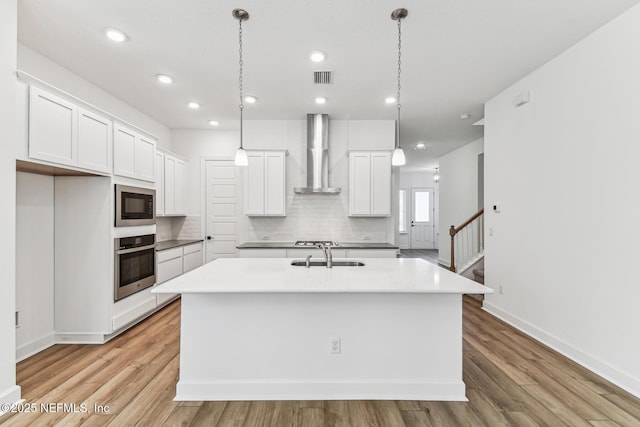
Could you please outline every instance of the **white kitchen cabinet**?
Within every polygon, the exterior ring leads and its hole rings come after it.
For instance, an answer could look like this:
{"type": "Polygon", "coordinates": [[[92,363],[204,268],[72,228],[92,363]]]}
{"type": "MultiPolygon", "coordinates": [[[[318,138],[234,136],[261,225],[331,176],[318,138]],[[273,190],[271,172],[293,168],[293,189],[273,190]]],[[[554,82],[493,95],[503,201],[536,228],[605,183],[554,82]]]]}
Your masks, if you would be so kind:
{"type": "Polygon", "coordinates": [[[196,243],[184,246],[183,251],[183,273],[186,273],[202,265],[202,243],[196,243]]]}
{"type": "MultiPolygon", "coordinates": [[[[158,251],[156,257],[157,266],[156,271],[156,283],[159,284],[188,272],[202,265],[202,241],[169,249],[158,251]]],[[[177,296],[177,294],[156,294],[157,301],[157,305],[161,305],[165,303],[169,300],[177,296]]]]}
{"type": "Polygon", "coordinates": [[[391,154],[387,152],[351,152],[349,156],[349,216],[391,216],[391,154]]]}
{"type": "Polygon", "coordinates": [[[77,165],[80,167],[105,173],[111,173],[113,166],[113,126],[111,120],[80,107],[78,109],[78,133],[77,156],[77,165]]]}
{"type": "MultiPolygon", "coordinates": [[[[324,259],[324,253],[322,249],[312,247],[304,248],[286,249],[286,258],[299,258],[303,259],[310,255],[315,259],[324,259]]],[[[332,257],[335,258],[346,258],[346,251],[343,249],[331,249],[332,257]]]]}
{"type": "Polygon", "coordinates": [[[168,154],[164,154],[164,215],[185,215],[186,212],[184,198],[185,190],[184,186],[185,178],[185,162],[168,154]]]}
{"type": "Polygon", "coordinates": [[[164,166],[165,154],[159,151],[157,151],[155,155],[155,172],[156,180],[155,184],[156,194],[156,216],[160,216],[164,215],[165,200],[164,197],[164,166]]]}
{"type": "Polygon", "coordinates": [[[29,97],[29,157],[66,165],[74,165],[78,162],[76,158],[77,146],[77,113],[78,107],[73,103],[36,87],[31,86],[29,97]]]}
{"type": "Polygon", "coordinates": [[[241,258],[287,258],[287,249],[268,249],[250,248],[248,249],[238,249],[238,257],[241,258]]]}
{"type": "Polygon", "coordinates": [[[245,214],[249,216],[286,216],[286,153],[283,151],[266,151],[264,152],[248,152],[248,165],[245,171],[245,214]]]}
{"type": "Polygon", "coordinates": [[[63,165],[74,166],[93,171],[105,173],[110,173],[112,168],[112,122],[107,118],[79,106],[68,100],[45,91],[33,85],[30,89],[29,112],[29,157],[63,165]]]}
{"type": "Polygon", "coordinates": [[[113,154],[113,173],[117,175],[151,182],[155,181],[155,154],[156,144],[155,142],[124,126],[116,123],[114,127],[113,154]]]}

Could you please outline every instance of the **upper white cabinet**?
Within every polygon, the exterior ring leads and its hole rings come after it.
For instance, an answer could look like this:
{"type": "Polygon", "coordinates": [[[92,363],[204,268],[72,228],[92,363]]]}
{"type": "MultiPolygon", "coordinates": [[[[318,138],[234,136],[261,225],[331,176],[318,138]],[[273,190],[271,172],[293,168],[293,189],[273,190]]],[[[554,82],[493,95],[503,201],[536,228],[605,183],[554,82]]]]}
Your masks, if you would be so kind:
{"type": "Polygon", "coordinates": [[[47,161],[59,164],[73,166],[104,173],[110,173],[112,166],[112,122],[107,118],[87,110],[65,99],[47,92],[35,86],[30,87],[29,117],[29,158],[47,161]]]}
{"type": "Polygon", "coordinates": [[[286,153],[283,151],[267,151],[263,152],[248,152],[248,165],[245,169],[245,214],[251,216],[285,216],[286,196],[286,153]]]}
{"type": "Polygon", "coordinates": [[[185,190],[185,186],[186,166],[184,161],[166,152],[158,152],[156,155],[156,169],[157,173],[156,188],[156,202],[157,204],[156,215],[164,215],[169,216],[186,215],[185,190]]]}
{"type": "Polygon", "coordinates": [[[391,154],[387,152],[351,152],[349,156],[349,216],[391,216],[391,154]]]}
{"type": "Polygon", "coordinates": [[[185,163],[181,160],[172,156],[165,154],[164,187],[165,195],[164,193],[165,204],[164,215],[185,215],[184,190],[184,185],[185,163]]]}
{"type": "Polygon", "coordinates": [[[113,165],[113,158],[112,141],[113,135],[112,122],[108,119],[83,108],[79,106],[78,113],[78,139],[77,152],[78,166],[83,168],[100,171],[106,173],[111,173],[113,165]]]}
{"type": "Polygon", "coordinates": [[[156,194],[156,216],[160,216],[164,215],[164,208],[165,204],[164,199],[164,164],[165,154],[159,151],[157,151],[155,155],[155,172],[156,180],[155,184],[156,194]]]}
{"type": "Polygon", "coordinates": [[[32,86],[30,90],[29,115],[29,157],[74,166],[77,162],[77,116],[78,106],[64,99],[32,86]]]}
{"type": "Polygon", "coordinates": [[[113,174],[148,181],[155,181],[155,142],[124,126],[117,124],[114,126],[113,155],[113,174]]]}

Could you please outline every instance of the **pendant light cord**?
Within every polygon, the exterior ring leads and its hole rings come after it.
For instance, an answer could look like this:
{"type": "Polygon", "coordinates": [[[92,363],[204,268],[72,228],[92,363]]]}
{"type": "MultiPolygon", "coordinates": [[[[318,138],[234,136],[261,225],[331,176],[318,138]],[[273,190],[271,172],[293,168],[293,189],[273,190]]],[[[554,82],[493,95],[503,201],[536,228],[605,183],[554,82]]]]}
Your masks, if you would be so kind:
{"type": "Polygon", "coordinates": [[[397,86],[397,98],[396,96],[397,104],[397,115],[396,138],[396,148],[400,148],[400,123],[401,101],[400,97],[401,93],[401,23],[402,19],[400,17],[397,21],[398,31],[398,63],[397,86]]]}
{"type": "Polygon", "coordinates": [[[239,106],[240,114],[240,149],[243,149],[243,111],[244,107],[243,102],[243,54],[242,31],[242,23],[243,19],[241,17],[239,20],[239,94],[240,102],[239,106]]]}

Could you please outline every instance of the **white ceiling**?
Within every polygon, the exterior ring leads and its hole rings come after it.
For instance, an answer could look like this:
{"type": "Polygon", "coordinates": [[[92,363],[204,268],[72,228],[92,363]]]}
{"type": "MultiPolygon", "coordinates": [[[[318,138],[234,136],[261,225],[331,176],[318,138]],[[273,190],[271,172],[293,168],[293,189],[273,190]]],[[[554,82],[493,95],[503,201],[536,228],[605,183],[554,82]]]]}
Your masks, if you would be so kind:
{"type": "Polygon", "coordinates": [[[384,98],[395,94],[397,65],[397,27],[389,13],[400,6],[408,9],[410,15],[403,21],[402,144],[406,149],[423,140],[429,148],[421,151],[408,149],[408,168],[433,167],[438,157],[483,135],[483,128],[471,124],[483,117],[483,102],[549,60],[640,0],[412,0],[394,1],[372,0],[246,0],[242,2],[221,0],[19,0],[19,41],[109,92],[171,128],[210,129],[208,119],[220,120],[220,130],[238,126],[238,23],[230,14],[235,7],[248,10],[250,18],[244,25],[245,93],[259,97],[259,103],[245,107],[245,119],[304,119],[307,112],[325,112],[335,119],[395,119],[395,106],[384,105],[384,98]],[[329,87],[312,84],[312,70],[327,69],[335,71],[335,83],[329,87]],[[102,31],[110,26],[128,33],[130,41],[118,45],[106,39],[102,31]],[[327,61],[319,66],[307,58],[313,49],[327,52],[327,61]],[[161,86],[153,77],[161,72],[175,77],[174,85],[161,86]],[[189,110],[185,103],[194,99],[203,105],[199,111],[189,110]],[[321,107],[314,103],[315,96],[327,96],[328,103],[321,107]],[[471,119],[459,120],[460,113],[471,113],[471,119]]]}

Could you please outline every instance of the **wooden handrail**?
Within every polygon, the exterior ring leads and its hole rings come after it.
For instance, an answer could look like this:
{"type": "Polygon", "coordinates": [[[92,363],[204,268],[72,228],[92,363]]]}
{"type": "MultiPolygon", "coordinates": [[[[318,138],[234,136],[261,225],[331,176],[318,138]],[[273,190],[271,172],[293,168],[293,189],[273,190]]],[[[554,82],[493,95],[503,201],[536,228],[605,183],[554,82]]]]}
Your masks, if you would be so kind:
{"type": "Polygon", "coordinates": [[[482,208],[462,224],[460,226],[456,227],[453,225],[450,226],[449,232],[451,240],[450,247],[451,245],[450,266],[449,270],[456,273],[455,260],[455,244],[454,239],[455,235],[466,227],[479,217],[484,213],[484,209],[482,208]]]}
{"type": "Polygon", "coordinates": [[[457,227],[451,226],[450,230],[449,231],[451,237],[455,236],[456,234],[467,226],[477,218],[484,213],[484,209],[482,208],[461,225],[457,227]]]}

